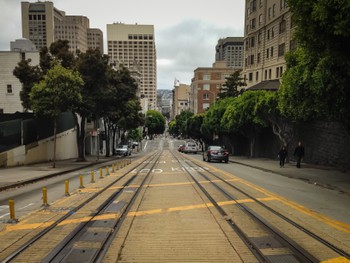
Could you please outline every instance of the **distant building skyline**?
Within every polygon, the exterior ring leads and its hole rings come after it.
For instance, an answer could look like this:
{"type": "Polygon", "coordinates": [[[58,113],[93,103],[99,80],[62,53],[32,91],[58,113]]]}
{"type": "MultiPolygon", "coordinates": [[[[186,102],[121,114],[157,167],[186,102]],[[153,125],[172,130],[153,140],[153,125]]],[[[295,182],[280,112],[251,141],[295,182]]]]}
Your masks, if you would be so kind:
{"type": "Polygon", "coordinates": [[[227,66],[231,68],[233,68],[237,70],[242,70],[243,68],[244,54],[244,38],[242,37],[225,37],[227,38],[223,38],[219,39],[217,44],[215,48],[216,52],[215,57],[215,61],[217,62],[221,61],[225,61],[227,66]]]}

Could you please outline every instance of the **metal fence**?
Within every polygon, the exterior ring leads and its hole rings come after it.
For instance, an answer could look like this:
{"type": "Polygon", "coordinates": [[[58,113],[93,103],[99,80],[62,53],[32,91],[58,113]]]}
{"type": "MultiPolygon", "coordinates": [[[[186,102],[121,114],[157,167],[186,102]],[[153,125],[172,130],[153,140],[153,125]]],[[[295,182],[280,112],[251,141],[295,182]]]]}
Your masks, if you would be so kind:
{"type": "MultiPolygon", "coordinates": [[[[0,153],[22,145],[27,145],[40,140],[53,136],[53,130],[54,124],[53,119],[43,118],[35,118],[33,115],[33,118],[27,119],[28,115],[23,119],[17,119],[0,122],[0,153]]],[[[66,112],[59,115],[57,119],[57,133],[60,133],[75,127],[75,123],[74,116],[71,112],[66,112]]],[[[18,118],[19,116],[17,113],[14,117],[18,118]]],[[[8,117],[2,119],[8,119],[11,117],[7,116],[8,117]]]]}

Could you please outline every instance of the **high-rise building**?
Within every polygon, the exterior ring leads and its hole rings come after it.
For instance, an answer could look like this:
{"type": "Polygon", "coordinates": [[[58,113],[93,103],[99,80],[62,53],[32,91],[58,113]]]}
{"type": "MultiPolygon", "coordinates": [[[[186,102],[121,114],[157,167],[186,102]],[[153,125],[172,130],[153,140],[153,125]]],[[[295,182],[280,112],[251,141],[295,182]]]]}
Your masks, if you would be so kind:
{"type": "Polygon", "coordinates": [[[227,66],[225,61],[221,61],[219,62],[215,62],[212,67],[200,67],[194,70],[194,76],[192,79],[190,97],[190,108],[195,114],[199,113],[203,113],[211,104],[215,104],[216,100],[218,99],[218,95],[221,91],[222,85],[226,82],[226,78],[233,74],[237,70],[227,66]]]}
{"type": "Polygon", "coordinates": [[[103,51],[103,34],[101,30],[97,29],[89,29],[89,19],[84,16],[66,16],[65,12],[55,8],[53,2],[48,1],[42,2],[39,1],[34,3],[26,2],[21,2],[22,12],[22,36],[32,41],[36,46],[39,51],[44,46],[48,47],[55,41],[59,39],[69,41],[70,51],[75,52],[78,50],[85,53],[88,48],[97,48],[103,51]]]}
{"type": "Polygon", "coordinates": [[[75,52],[78,50],[82,52],[86,52],[88,48],[88,37],[89,19],[84,16],[64,16],[64,20],[55,22],[55,41],[60,40],[69,40],[70,51],[75,52]]]}
{"type": "Polygon", "coordinates": [[[37,2],[33,3],[25,2],[21,2],[22,14],[22,37],[26,38],[32,41],[36,46],[38,50],[45,46],[49,47],[51,43],[55,41],[55,24],[59,22],[64,20],[65,13],[55,8],[52,2],[37,2]]]}
{"type": "Polygon", "coordinates": [[[279,80],[282,76],[285,66],[284,54],[290,50],[295,49],[295,43],[292,38],[293,28],[291,13],[287,5],[286,0],[271,0],[267,1],[259,0],[246,0],[245,13],[245,31],[244,35],[245,49],[244,55],[245,57],[242,74],[246,80],[247,85],[246,88],[251,88],[256,89],[255,85],[263,86],[264,89],[276,89],[279,85],[279,80]]]}
{"type": "Polygon", "coordinates": [[[227,66],[238,70],[242,70],[243,66],[244,48],[244,44],[243,37],[226,37],[228,38],[219,39],[217,44],[216,46],[216,50],[215,61],[225,61],[227,66]]]}
{"type": "Polygon", "coordinates": [[[172,98],[172,116],[174,119],[177,115],[181,114],[182,111],[189,110],[191,85],[181,84],[180,83],[175,85],[174,86],[172,98]]]}
{"type": "Polygon", "coordinates": [[[103,34],[102,30],[95,28],[89,28],[87,32],[88,43],[88,47],[92,49],[99,49],[102,55],[103,53],[104,55],[103,40],[103,34]]]}
{"type": "Polygon", "coordinates": [[[140,92],[141,97],[147,98],[149,102],[149,109],[156,109],[157,105],[157,81],[156,58],[156,52],[154,30],[154,25],[125,24],[121,23],[115,23],[113,24],[108,24],[107,27],[108,54],[112,63],[125,66],[126,68],[131,69],[136,62],[139,66],[141,74],[140,92]]]}

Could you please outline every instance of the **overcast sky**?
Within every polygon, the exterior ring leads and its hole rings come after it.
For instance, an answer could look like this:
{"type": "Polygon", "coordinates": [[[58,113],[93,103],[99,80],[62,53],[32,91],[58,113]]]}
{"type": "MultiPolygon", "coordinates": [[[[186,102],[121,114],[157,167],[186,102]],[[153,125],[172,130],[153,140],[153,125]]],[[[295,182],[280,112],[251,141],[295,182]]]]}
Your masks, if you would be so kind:
{"type": "MultiPolygon", "coordinates": [[[[244,0],[220,0],[214,1],[192,0],[135,0],[131,1],[125,0],[101,0],[97,1],[85,0],[52,0],[56,8],[63,11],[68,15],[82,15],[88,17],[90,21],[90,27],[99,28],[104,32],[104,41],[106,41],[106,25],[116,22],[121,22],[127,24],[141,24],[154,25],[157,55],[157,89],[173,89],[174,79],[178,79],[182,83],[190,85],[194,70],[198,67],[211,67],[215,59],[215,49],[218,39],[228,37],[243,36],[244,18],[244,0]]],[[[0,21],[1,26],[0,35],[0,51],[9,50],[11,41],[22,37],[21,20],[21,0],[0,0],[0,8],[1,12],[0,21]]],[[[105,53],[107,52],[105,43],[105,53]]]]}

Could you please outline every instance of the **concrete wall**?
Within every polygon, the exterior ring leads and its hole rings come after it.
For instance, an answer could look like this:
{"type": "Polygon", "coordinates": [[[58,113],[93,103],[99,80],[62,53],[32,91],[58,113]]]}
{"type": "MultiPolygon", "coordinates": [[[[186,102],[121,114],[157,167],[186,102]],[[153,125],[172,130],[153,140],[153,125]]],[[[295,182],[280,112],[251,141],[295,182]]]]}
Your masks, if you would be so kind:
{"type": "MultiPolygon", "coordinates": [[[[35,163],[51,161],[53,160],[53,137],[47,139],[25,146],[21,146],[6,152],[0,154],[0,167],[6,167],[31,164],[35,163]]],[[[56,160],[61,160],[75,158],[78,156],[76,138],[76,131],[73,129],[57,135],[56,154],[56,160]]]]}
{"type": "MultiPolygon", "coordinates": [[[[299,140],[302,141],[305,148],[305,156],[304,161],[307,163],[335,167],[340,169],[349,170],[350,168],[350,137],[346,130],[341,124],[334,122],[327,122],[316,121],[302,124],[296,129],[294,138],[292,140],[289,145],[288,154],[290,159],[294,161],[294,150],[299,140]]],[[[277,136],[273,134],[271,128],[264,128],[256,135],[255,153],[254,157],[262,157],[276,159],[277,162],[277,155],[282,143],[277,136]]],[[[231,136],[224,141],[224,143],[229,149],[234,148],[233,155],[240,155],[249,156],[249,141],[245,138],[236,134],[235,136],[231,136]]]]}

